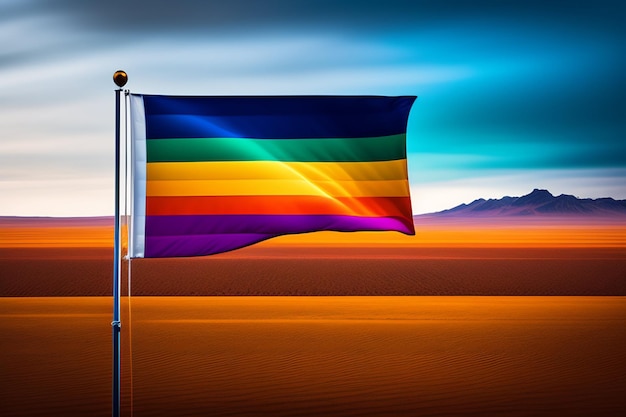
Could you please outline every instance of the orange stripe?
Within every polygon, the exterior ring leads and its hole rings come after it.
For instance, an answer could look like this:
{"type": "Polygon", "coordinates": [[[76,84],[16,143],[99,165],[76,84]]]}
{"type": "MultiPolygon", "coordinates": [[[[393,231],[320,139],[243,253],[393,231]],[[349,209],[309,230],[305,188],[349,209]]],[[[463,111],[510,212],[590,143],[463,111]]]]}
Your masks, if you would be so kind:
{"type": "Polygon", "coordinates": [[[242,214],[276,214],[280,215],[299,214],[352,215],[376,217],[381,216],[411,217],[410,197],[344,197],[332,198],[317,196],[193,196],[191,197],[147,197],[146,208],[146,215],[197,215],[242,214]]]}
{"type": "Polygon", "coordinates": [[[146,195],[152,197],[183,197],[206,196],[261,196],[272,197],[277,195],[288,196],[353,197],[385,197],[389,196],[404,197],[409,195],[409,188],[406,180],[357,181],[351,180],[344,181],[330,180],[313,181],[306,179],[274,180],[246,180],[146,180],[146,195]]]}

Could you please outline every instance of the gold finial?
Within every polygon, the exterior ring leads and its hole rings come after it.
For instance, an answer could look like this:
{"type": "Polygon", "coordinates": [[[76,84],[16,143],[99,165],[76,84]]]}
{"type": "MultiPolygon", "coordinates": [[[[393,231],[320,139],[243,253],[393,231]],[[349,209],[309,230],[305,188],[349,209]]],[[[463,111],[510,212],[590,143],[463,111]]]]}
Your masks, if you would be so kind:
{"type": "Polygon", "coordinates": [[[113,78],[114,82],[117,86],[121,88],[122,87],[127,83],[128,79],[126,72],[122,70],[119,70],[114,73],[113,78]]]}

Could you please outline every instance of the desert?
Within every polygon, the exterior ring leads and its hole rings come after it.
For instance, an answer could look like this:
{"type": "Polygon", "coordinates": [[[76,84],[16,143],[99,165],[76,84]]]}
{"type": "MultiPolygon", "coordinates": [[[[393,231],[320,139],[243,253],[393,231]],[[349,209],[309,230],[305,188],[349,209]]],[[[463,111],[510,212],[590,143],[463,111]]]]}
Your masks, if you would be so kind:
{"type": "MultiPolygon", "coordinates": [[[[545,416],[612,416],[622,412],[626,367],[626,283],[625,224],[616,221],[576,222],[537,220],[522,222],[483,222],[455,219],[416,220],[418,233],[414,238],[392,233],[341,234],[329,232],[279,238],[236,251],[210,257],[132,260],[129,286],[128,261],[123,261],[122,336],[122,415],[143,416],[204,415],[227,416],[416,416],[469,415],[545,416]]],[[[97,220],[21,219],[4,220],[0,245],[0,317],[3,381],[2,414],[10,417],[111,415],[112,220],[97,220]]]]}

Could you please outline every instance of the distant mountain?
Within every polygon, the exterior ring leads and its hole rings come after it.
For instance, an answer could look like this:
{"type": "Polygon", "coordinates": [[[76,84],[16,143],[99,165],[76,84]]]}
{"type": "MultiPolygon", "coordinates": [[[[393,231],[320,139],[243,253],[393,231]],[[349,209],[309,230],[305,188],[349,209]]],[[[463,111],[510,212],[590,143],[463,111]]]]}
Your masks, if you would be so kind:
{"type": "Polygon", "coordinates": [[[469,204],[462,204],[454,208],[431,214],[436,216],[491,217],[516,216],[555,215],[566,216],[626,216],[626,200],[616,200],[612,198],[586,199],[580,199],[574,196],[564,194],[557,196],[552,195],[548,190],[534,189],[531,193],[520,197],[504,197],[500,199],[478,199],[469,204]]]}

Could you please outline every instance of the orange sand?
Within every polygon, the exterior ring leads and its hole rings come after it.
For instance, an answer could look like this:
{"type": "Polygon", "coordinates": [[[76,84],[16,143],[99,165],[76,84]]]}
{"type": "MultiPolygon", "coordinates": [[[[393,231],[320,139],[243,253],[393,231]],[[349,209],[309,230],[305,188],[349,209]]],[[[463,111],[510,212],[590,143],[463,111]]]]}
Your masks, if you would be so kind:
{"type": "Polygon", "coordinates": [[[0,218],[0,248],[20,247],[113,247],[113,218],[18,218],[0,218]]]}
{"type": "MultiPolygon", "coordinates": [[[[163,295],[456,295],[626,295],[626,251],[621,248],[504,248],[334,247],[272,247],[254,246],[243,250],[210,257],[162,259],[139,259],[132,262],[132,294],[138,296],[163,295]]],[[[106,296],[112,293],[112,249],[50,248],[0,248],[0,296],[106,296]]],[[[126,294],[127,281],[124,273],[123,290],[126,294]]],[[[123,273],[128,268],[124,262],[123,273]]]]}
{"type": "MultiPolygon", "coordinates": [[[[495,416],[613,416],[623,412],[626,368],[626,298],[620,297],[182,297],[132,298],[132,321],[128,316],[128,304],[123,304],[123,415],[130,415],[132,401],[133,416],[446,416],[495,416]],[[132,336],[132,391],[129,342],[132,336]]],[[[110,381],[111,371],[110,298],[0,298],[0,339],[3,399],[0,408],[3,416],[110,416],[110,381]]]]}
{"type": "MultiPolygon", "coordinates": [[[[123,299],[123,415],[146,416],[430,416],[463,415],[550,416],[615,416],[625,409],[626,369],[626,224],[609,221],[582,222],[552,219],[505,222],[423,219],[414,238],[394,233],[322,233],[278,238],[241,250],[212,257],[133,261],[132,288],[132,307],[132,321],[128,311],[128,299],[123,299]],[[180,295],[301,295],[297,297],[184,297],[180,295]]],[[[0,410],[1,416],[110,416],[112,297],[79,297],[112,294],[112,219],[95,220],[0,220],[0,370],[2,374],[0,410]]]]}

